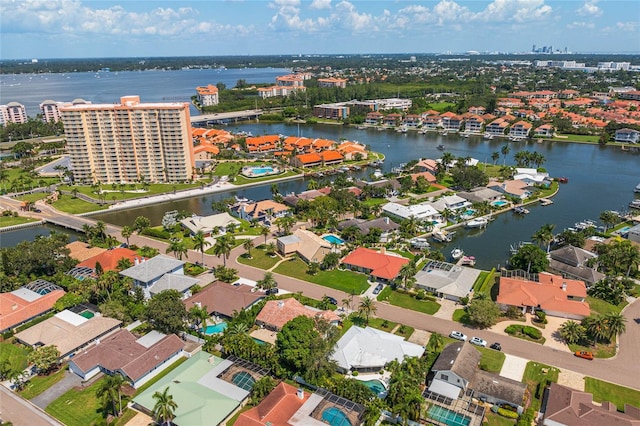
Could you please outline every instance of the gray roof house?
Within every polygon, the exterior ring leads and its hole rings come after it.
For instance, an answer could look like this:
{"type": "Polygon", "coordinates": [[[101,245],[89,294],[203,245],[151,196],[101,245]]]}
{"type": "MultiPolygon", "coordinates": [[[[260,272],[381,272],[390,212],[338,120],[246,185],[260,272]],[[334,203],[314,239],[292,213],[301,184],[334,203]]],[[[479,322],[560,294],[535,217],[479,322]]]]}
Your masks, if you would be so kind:
{"type": "Polygon", "coordinates": [[[458,192],[457,195],[463,198],[472,203],[477,203],[494,201],[502,198],[503,194],[490,188],[482,187],[468,191],[458,192]]]}
{"type": "Polygon", "coordinates": [[[422,270],[417,273],[415,277],[417,287],[435,293],[439,297],[443,297],[450,300],[458,301],[460,298],[468,296],[476,279],[480,275],[481,271],[472,268],[460,266],[451,263],[436,261],[429,261],[422,270]]]}
{"type": "Polygon", "coordinates": [[[354,226],[358,228],[363,235],[367,235],[370,231],[372,229],[376,228],[381,230],[380,242],[387,242],[390,234],[396,231],[400,228],[400,225],[395,222],[388,217],[380,217],[372,220],[358,219],[356,218],[343,221],[338,223],[338,229],[341,230],[354,226]]]}
{"type": "Polygon", "coordinates": [[[518,412],[522,413],[526,384],[491,373],[479,370],[478,366],[481,356],[480,352],[467,342],[456,342],[446,346],[432,367],[433,378],[427,391],[455,400],[461,397],[461,393],[471,394],[475,397],[493,404],[508,404],[517,408],[518,412]]]}
{"type": "Polygon", "coordinates": [[[402,362],[405,357],[420,357],[424,352],[424,347],[405,341],[403,337],[369,327],[363,328],[353,325],[340,339],[336,344],[334,352],[331,358],[336,361],[339,370],[343,372],[353,371],[366,372],[376,372],[383,368],[390,362],[394,360],[402,362]]]}
{"type": "MultiPolygon", "coordinates": [[[[152,294],[156,294],[163,290],[171,288],[171,283],[181,288],[187,285],[188,281],[178,278],[174,279],[173,277],[162,280],[164,276],[170,274],[175,275],[184,276],[184,265],[186,262],[163,255],[159,255],[147,260],[139,263],[131,267],[120,272],[122,276],[129,277],[133,279],[135,285],[141,286],[144,292],[146,298],[150,298],[152,294]],[[158,284],[158,288],[152,288],[158,284]]],[[[180,292],[185,293],[184,289],[180,292]]],[[[197,283],[197,280],[191,284],[197,283]]]]}
{"type": "Polygon", "coordinates": [[[553,272],[559,273],[566,277],[580,280],[585,282],[588,287],[606,277],[606,275],[592,268],[586,266],[586,262],[590,259],[598,257],[597,255],[581,248],[569,245],[550,252],[550,260],[549,269],[553,272]]]}

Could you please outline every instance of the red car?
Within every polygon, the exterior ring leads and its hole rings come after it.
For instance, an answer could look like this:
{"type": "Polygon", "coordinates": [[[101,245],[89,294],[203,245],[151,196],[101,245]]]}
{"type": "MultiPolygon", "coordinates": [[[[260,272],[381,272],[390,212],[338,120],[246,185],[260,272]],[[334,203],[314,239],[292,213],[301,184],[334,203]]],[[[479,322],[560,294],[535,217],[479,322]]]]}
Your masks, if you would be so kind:
{"type": "Polygon", "coordinates": [[[589,360],[593,360],[594,358],[593,354],[591,352],[583,351],[576,351],[575,354],[575,356],[589,360]]]}

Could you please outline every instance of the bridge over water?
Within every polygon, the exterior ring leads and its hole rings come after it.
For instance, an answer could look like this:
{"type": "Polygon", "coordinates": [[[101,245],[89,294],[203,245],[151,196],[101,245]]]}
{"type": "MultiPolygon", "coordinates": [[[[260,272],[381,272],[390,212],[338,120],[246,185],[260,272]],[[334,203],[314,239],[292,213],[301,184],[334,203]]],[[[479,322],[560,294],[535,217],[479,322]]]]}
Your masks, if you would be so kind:
{"type": "Polygon", "coordinates": [[[191,124],[196,126],[201,125],[201,126],[217,124],[227,124],[244,120],[252,120],[257,119],[265,112],[259,108],[255,110],[247,110],[230,112],[209,114],[205,114],[191,117],[191,124]]]}

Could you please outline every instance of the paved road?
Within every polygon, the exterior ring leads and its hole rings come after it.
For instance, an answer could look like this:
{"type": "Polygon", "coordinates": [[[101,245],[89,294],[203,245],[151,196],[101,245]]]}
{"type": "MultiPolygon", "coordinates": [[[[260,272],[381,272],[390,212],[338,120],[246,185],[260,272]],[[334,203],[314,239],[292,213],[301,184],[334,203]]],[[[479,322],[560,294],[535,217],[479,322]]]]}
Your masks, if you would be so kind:
{"type": "Polygon", "coordinates": [[[5,421],[10,421],[16,426],[63,426],[62,424],[29,402],[0,385],[0,420],[5,421]]]}
{"type": "MultiPolygon", "coordinates": [[[[627,331],[620,337],[618,355],[610,359],[598,359],[591,361],[576,358],[571,354],[520,339],[510,337],[486,330],[477,330],[452,321],[393,306],[386,303],[376,302],[376,316],[411,326],[420,329],[448,335],[454,328],[470,336],[477,336],[489,342],[499,341],[502,345],[503,351],[512,355],[544,363],[640,390],[640,364],[638,360],[640,353],[640,300],[636,300],[622,312],[627,320],[627,331]]],[[[309,297],[320,299],[325,295],[331,296],[340,301],[350,296],[346,293],[283,275],[274,274],[280,288],[294,292],[302,292],[309,297]]],[[[239,270],[240,276],[253,280],[258,280],[264,277],[264,271],[256,268],[238,263],[235,259],[245,251],[242,247],[236,247],[231,254],[226,266],[239,270]]],[[[158,249],[161,253],[165,253],[167,244],[144,236],[135,235],[130,238],[130,242],[139,246],[147,245],[158,249]]],[[[205,255],[205,264],[210,267],[221,265],[223,261],[215,256],[205,255]]],[[[189,250],[185,260],[195,263],[201,261],[201,253],[189,250]]],[[[74,220],[68,215],[58,212],[47,205],[40,214],[66,216],[68,220],[74,220]]],[[[119,232],[120,228],[109,225],[106,231],[124,241],[119,232]]],[[[256,245],[264,243],[264,237],[260,236],[254,240],[256,245]]],[[[0,197],[0,206],[6,205],[6,197],[0,197]]],[[[360,298],[356,296],[353,301],[356,307],[360,302],[360,298]]],[[[92,221],[88,218],[80,218],[84,221],[92,221]]]]}

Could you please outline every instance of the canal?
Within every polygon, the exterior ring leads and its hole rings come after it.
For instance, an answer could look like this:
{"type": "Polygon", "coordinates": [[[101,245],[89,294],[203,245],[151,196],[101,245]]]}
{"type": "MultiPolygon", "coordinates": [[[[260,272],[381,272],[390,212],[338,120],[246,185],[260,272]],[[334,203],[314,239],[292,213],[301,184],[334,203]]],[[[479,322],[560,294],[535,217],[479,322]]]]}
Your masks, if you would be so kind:
{"type": "MultiPolygon", "coordinates": [[[[485,269],[504,264],[508,257],[510,245],[522,241],[530,241],[533,234],[545,223],[554,224],[556,233],[586,219],[597,220],[601,212],[608,209],[624,211],[633,197],[633,189],[640,181],[640,156],[624,152],[617,148],[583,144],[551,142],[514,142],[484,139],[480,137],[465,138],[455,134],[445,136],[435,133],[423,135],[412,132],[403,134],[391,131],[361,130],[351,127],[327,125],[245,124],[227,128],[231,131],[247,131],[254,135],[273,134],[298,135],[313,138],[356,140],[369,146],[371,150],[383,153],[386,159],[382,169],[387,172],[403,163],[420,158],[440,158],[443,153],[436,148],[440,143],[446,146],[445,150],[458,157],[472,157],[484,162],[490,162],[492,153],[500,152],[502,145],[509,144],[510,152],[506,158],[506,164],[514,164],[513,155],[520,150],[538,151],[547,160],[543,166],[553,176],[567,176],[569,184],[562,185],[551,206],[531,206],[529,215],[519,216],[508,213],[500,215],[483,230],[458,230],[452,244],[436,246],[447,255],[454,246],[463,249],[465,253],[476,257],[478,267],[485,269]]],[[[136,217],[142,215],[150,218],[153,224],[158,224],[167,210],[185,210],[201,215],[211,214],[211,202],[234,196],[258,200],[271,197],[270,183],[264,185],[121,211],[96,214],[94,218],[118,225],[132,224],[136,217]]],[[[284,194],[306,190],[306,180],[300,179],[279,184],[279,191],[284,194]]],[[[358,174],[364,176],[373,171],[369,169],[358,174]]],[[[502,155],[497,163],[504,162],[502,155]]]]}

